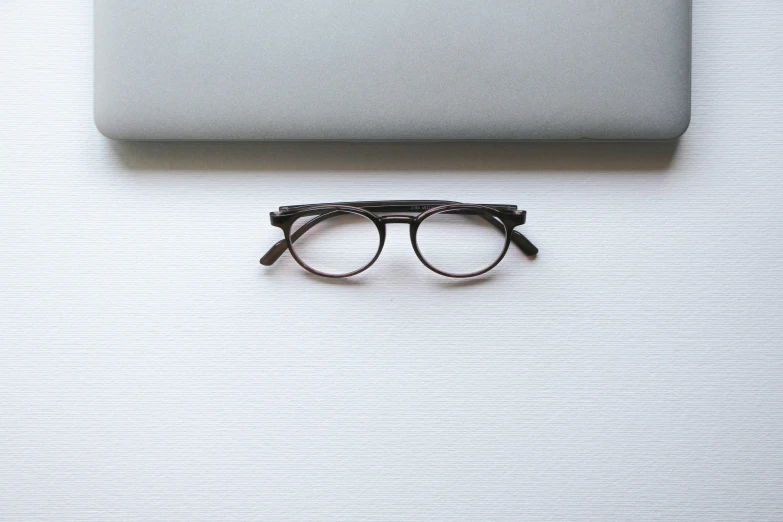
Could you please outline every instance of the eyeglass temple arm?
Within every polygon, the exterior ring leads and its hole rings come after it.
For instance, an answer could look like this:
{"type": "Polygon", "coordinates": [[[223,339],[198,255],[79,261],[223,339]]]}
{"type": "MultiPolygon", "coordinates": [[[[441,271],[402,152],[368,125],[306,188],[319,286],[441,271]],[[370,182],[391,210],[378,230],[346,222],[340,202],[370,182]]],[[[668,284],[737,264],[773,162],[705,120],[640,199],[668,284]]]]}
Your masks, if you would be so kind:
{"type": "Polygon", "coordinates": [[[528,257],[535,257],[539,253],[539,249],[524,235],[520,232],[513,230],[511,235],[511,239],[514,244],[528,257]]]}
{"type": "MultiPolygon", "coordinates": [[[[260,263],[265,266],[272,266],[285,252],[288,248],[287,242],[284,238],[273,245],[261,259],[260,263]]],[[[337,211],[333,211],[318,216],[309,221],[291,235],[291,241],[295,242],[304,234],[314,226],[324,220],[340,214],[344,214],[347,212],[337,211]]]]}
{"type": "Polygon", "coordinates": [[[265,266],[272,266],[283,254],[288,248],[285,239],[283,239],[274,244],[264,255],[261,259],[260,263],[265,266]]]}
{"type": "MultiPolygon", "coordinates": [[[[527,257],[534,257],[539,253],[539,249],[525,236],[520,232],[512,229],[511,240],[527,257]]],[[[506,233],[505,224],[490,216],[484,216],[480,216],[486,220],[502,233],[506,233]]]]}
{"type": "MultiPolygon", "coordinates": [[[[539,249],[525,236],[520,232],[513,230],[511,234],[511,240],[527,257],[534,257],[539,253],[539,249]]],[[[284,239],[279,241],[272,246],[261,259],[260,263],[265,266],[272,266],[285,252],[289,248],[285,239],[284,239]]],[[[292,243],[296,241],[309,230],[320,222],[333,216],[348,213],[340,211],[333,211],[320,215],[309,221],[291,235],[291,239],[292,243]]],[[[490,216],[481,216],[502,233],[505,233],[505,226],[498,220],[490,216]]]]}

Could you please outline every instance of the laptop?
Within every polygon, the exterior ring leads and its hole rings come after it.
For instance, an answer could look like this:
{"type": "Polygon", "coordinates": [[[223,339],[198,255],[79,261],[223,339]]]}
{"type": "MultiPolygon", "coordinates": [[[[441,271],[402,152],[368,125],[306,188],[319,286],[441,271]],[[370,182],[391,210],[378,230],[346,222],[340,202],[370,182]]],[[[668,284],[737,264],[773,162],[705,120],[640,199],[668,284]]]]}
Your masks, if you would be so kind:
{"type": "Polygon", "coordinates": [[[95,0],[95,119],[98,129],[109,138],[137,140],[661,140],[676,138],[686,130],[690,119],[691,51],[691,0],[100,0],[95,0]]]}

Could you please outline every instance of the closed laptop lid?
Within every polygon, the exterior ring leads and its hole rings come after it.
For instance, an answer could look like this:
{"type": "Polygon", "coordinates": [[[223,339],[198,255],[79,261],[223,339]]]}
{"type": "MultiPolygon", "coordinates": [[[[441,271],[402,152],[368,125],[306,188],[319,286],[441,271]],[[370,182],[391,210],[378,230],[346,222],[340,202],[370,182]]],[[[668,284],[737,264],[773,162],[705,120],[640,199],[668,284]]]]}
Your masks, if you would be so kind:
{"type": "Polygon", "coordinates": [[[364,140],[669,139],[683,133],[690,119],[691,0],[266,0],[95,0],[95,120],[102,133],[117,139],[214,140],[364,140]]]}

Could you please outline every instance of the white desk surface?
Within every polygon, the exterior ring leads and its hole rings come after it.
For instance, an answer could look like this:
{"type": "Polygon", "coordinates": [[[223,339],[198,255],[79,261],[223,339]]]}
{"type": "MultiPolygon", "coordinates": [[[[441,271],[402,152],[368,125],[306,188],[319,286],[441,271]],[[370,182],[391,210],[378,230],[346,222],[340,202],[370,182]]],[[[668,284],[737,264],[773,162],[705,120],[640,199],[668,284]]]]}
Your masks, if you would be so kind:
{"type": "Polygon", "coordinates": [[[120,144],[99,136],[91,120],[91,2],[87,0],[2,1],[0,10],[0,520],[206,520],[781,520],[783,511],[783,1],[695,0],[693,125],[676,149],[666,145],[376,145],[120,144]],[[279,235],[268,224],[268,212],[281,204],[337,200],[423,197],[520,204],[531,212],[525,230],[543,251],[533,263],[514,251],[493,276],[469,284],[445,280],[427,271],[414,257],[403,226],[393,228],[384,256],[369,273],[351,282],[329,282],[306,276],[288,257],[271,270],[258,266],[258,258],[279,235]]]}

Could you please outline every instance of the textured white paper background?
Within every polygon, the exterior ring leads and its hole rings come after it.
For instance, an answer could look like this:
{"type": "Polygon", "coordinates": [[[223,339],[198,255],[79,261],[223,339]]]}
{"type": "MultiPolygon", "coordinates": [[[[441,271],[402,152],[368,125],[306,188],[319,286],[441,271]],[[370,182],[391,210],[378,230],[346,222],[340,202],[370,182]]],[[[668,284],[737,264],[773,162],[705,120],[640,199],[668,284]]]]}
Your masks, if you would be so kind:
{"type": "Polygon", "coordinates": [[[783,520],[783,57],[783,4],[778,0],[696,0],[694,20],[694,120],[680,147],[597,145],[125,145],[110,142],[95,132],[91,119],[91,4],[88,0],[1,1],[0,9],[0,520],[27,520],[783,520]],[[306,276],[287,256],[272,270],[261,269],[257,259],[278,237],[266,214],[280,204],[351,199],[419,197],[518,203],[531,212],[525,230],[543,251],[534,263],[513,252],[491,279],[459,284],[431,274],[414,259],[404,227],[392,228],[386,252],[371,272],[351,282],[326,282],[306,276]]]}

